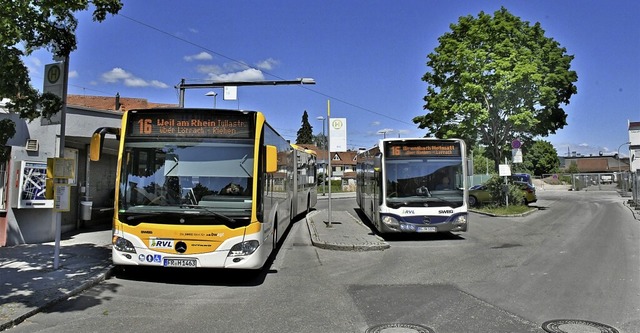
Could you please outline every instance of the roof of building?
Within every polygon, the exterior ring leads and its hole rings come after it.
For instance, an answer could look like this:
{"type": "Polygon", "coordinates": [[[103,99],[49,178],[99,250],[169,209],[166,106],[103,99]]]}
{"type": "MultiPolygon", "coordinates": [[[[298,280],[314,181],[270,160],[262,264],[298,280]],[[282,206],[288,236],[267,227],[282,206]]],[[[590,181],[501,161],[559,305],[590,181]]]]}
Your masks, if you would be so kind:
{"type": "Polygon", "coordinates": [[[67,104],[75,106],[85,107],[102,110],[123,111],[133,109],[167,107],[176,107],[179,105],[177,104],[155,103],[149,102],[145,99],[141,98],[134,98],[114,96],[115,97],[107,96],[97,96],[75,95],[67,95],[67,104]],[[115,105],[119,103],[119,107],[117,109],[115,105]]]}
{"type": "Polygon", "coordinates": [[[581,172],[589,173],[596,172],[604,172],[629,171],[628,158],[622,158],[618,159],[616,154],[613,156],[588,156],[566,157],[561,157],[561,160],[564,160],[564,167],[568,168],[574,161],[580,173],[581,172]]]}

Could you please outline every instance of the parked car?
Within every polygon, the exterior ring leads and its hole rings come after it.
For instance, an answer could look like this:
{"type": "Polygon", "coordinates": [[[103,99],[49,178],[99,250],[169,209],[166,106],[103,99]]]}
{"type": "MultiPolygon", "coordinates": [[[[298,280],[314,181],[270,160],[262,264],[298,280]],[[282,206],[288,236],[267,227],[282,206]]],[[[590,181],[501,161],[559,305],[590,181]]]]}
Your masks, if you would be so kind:
{"type": "MultiPolygon", "coordinates": [[[[485,185],[474,185],[469,190],[469,205],[472,207],[482,204],[490,203],[494,201],[490,192],[485,185]]],[[[524,204],[527,205],[537,201],[536,191],[534,186],[526,182],[516,181],[512,183],[519,186],[522,190],[524,195],[524,204]]]]}
{"type": "Polygon", "coordinates": [[[510,179],[515,182],[524,182],[529,184],[530,185],[535,187],[533,184],[531,175],[527,173],[515,173],[510,176],[510,179]]]}
{"type": "Polygon", "coordinates": [[[613,175],[609,174],[605,174],[601,175],[601,183],[604,184],[612,184],[613,182],[613,175]]]}

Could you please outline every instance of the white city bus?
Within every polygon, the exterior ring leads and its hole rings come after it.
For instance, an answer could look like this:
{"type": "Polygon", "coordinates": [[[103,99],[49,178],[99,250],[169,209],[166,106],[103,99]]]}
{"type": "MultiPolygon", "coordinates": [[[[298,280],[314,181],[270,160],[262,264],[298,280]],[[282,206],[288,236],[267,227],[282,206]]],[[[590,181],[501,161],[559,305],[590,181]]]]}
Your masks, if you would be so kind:
{"type": "Polygon", "coordinates": [[[467,213],[468,203],[466,153],[465,142],[459,139],[410,138],[381,139],[376,146],[357,155],[357,189],[356,200],[361,211],[366,215],[379,233],[413,232],[417,233],[460,232],[468,231],[467,213]]]}

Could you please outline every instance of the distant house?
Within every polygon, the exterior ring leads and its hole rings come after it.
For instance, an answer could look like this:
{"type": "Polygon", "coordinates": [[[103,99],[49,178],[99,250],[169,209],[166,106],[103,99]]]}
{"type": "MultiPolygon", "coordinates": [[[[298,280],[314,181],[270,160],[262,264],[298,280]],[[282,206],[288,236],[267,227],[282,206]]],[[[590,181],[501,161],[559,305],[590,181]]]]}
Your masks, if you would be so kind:
{"type": "Polygon", "coordinates": [[[610,156],[581,156],[579,155],[568,157],[559,156],[560,162],[560,168],[565,170],[569,169],[572,164],[575,163],[579,172],[582,173],[608,173],[629,171],[629,158],[620,158],[616,155],[610,156]]]}
{"type": "Polygon", "coordinates": [[[10,149],[10,159],[5,163],[0,163],[0,247],[28,243],[40,243],[54,240],[56,236],[56,214],[60,214],[60,233],[76,229],[93,220],[110,220],[113,207],[112,193],[115,183],[115,171],[117,164],[117,140],[113,138],[105,139],[105,147],[111,147],[99,162],[88,162],[89,145],[93,133],[97,127],[121,127],[122,111],[133,109],[178,106],[173,104],[152,103],[140,98],[122,98],[118,95],[109,97],[97,96],[68,95],[64,124],[64,158],[71,161],[75,171],[73,177],[67,180],[69,186],[68,193],[69,210],[59,212],[54,209],[54,200],[46,196],[46,171],[48,159],[60,155],[60,136],[62,132],[62,118],[60,112],[49,119],[41,118],[37,121],[28,122],[14,113],[9,113],[5,108],[6,100],[0,101],[0,119],[12,119],[16,126],[16,133],[4,147],[10,149]]]}
{"type": "MultiPolygon", "coordinates": [[[[344,191],[355,191],[356,171],[356,159],[357,151],[349,151],[345,152],[330,152],[331,160],[331,171],[332,180],[342,180],[342,186],[344,191]]],[[[318,148],[317,146],[309,144],[302,144],[301,146],[307,149],[314,150],[317,154],[318,174],[324,174],[329,162],[327,150],[318,148]]]]}
{"type": "Polygon", "coordinates": [[[635,172],[640,170],[640,122],[633,122],[629,121],[628,125],[629,139],[630,144],[629,147],[631,166],[631,171],[635,172]]]}
{"type": "Polygon", "coordinates": [[[171,104],[155,103],[149,102],[145,99],[141,98],[135,98],[121,97],[117,93],[115,97],[105,96],[67,95],[67,104],[71,106],[76,106],[93,109],[100,110],[120,111],[123,112],[126,110],[147,108],[170,107],[177,107],[177,104],[171,104]]]}

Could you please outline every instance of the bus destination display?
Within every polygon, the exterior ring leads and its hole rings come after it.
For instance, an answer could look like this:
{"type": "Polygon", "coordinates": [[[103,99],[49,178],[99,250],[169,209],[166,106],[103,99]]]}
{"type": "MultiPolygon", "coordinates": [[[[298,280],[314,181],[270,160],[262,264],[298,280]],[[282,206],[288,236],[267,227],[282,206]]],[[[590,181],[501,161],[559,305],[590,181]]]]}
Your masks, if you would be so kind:
{"type": "Polygon", "coordinates": [[[412,144],[409,142],[405,142],[400,145],[395,145],[395,144],[387,146],[387,155],[393,157],[441,157],[460,156],[460,148],[458,144],[453,142],[423,142],[419,144],[412,144]]]}
{"type": "Polygon", "coordinates": [[[175,113],[147,113],[131,114],[129,121],[129,135],[139,137],[185,137],[218,138],[251,138],[251,133],[250,118],[243,114],[232,115],[219,113],[220,114],[204,113],[200,112],[194,113],[185,110],[183,114],[175,113]]]}

